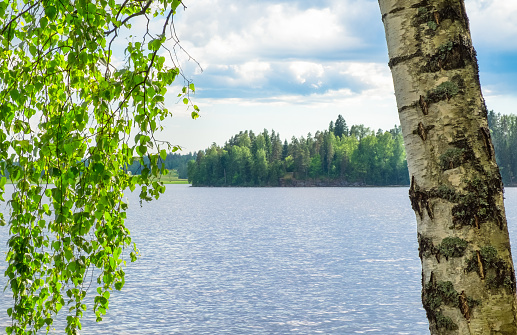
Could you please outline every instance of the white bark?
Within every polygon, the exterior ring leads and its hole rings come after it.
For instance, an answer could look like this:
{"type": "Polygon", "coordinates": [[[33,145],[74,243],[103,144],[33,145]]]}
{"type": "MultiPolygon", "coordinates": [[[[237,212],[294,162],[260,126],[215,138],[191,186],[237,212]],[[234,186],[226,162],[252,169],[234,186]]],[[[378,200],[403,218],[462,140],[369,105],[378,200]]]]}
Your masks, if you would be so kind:
{"type": "Polygon", "coordinates": [[[517,334],[515,283],[515,277],[504,210],[501,178],[495,160],[486,118],[486,109],[479,82],[477,62],[472,44],[463,0],[379,0],[386,36],[395,92],[405,144],[411,181],[410,196],[417,219],[417,227],[422,265],[422,297],[429,321],[431,334],[517,334]]]}

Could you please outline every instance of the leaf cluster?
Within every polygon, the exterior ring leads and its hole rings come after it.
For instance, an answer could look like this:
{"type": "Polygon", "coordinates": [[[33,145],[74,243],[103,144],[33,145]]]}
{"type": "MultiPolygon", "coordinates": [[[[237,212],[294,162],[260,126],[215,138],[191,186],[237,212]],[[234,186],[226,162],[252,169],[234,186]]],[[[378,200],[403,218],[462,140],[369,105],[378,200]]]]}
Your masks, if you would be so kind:
{"type": "MultiPolygon", "coordinates": [[[[6,330],[8,334],[34,334],[43,328],[49,329],[57,313],[66,306],[67,319],[66,332],[74,335],[81,326],[80,320],[86,308],[85,298],[90,287],[95,288],[94,309],[98,322],[106,312],[111,290],[120,290],[124,284],[124,266],[127,260],[135,261],[138,252],[124,223],[127,209],[123,194],[140,186],[140,199],[147,200],[158,197],[166,189],[158,179],[165,169],[157,163],[170,151],[178,148],[155,139],[155,133],[163,129],[160,122],[171,115],[164,103],[169,84],[182,75],[173,52],[167,48],[169,39],[176,46],[177,39],[171,26],[173,14],[183,4],[178,0],[141,1],[89,0],[28,0],[20,1],[0,0],[0,171],[4,176],[0,182],[0,199],[4,195],[6,176],[15,184],[12,197],[6,201],[10,207],[10,218],[0,217],[0,223],[8,224],[9,234],[6,277],[13,296],[13,306],[7,310],[12,322],[6,330]],[[134,37],[128,44],[118,39],[128,34],[134,19],[148,24],[141,37],[134,37]],[[127,168],[135,159],[143,162],[145,158],[149,162],[139,175],[127,174],[127,168]],[[149,29],[153,17],[161,17],[163,24],[157,33],[149,29]],[[124,59],[116,53],[121,44],[126,44],[124,59]]],[[[181,95],[188,105],[195,85],[185,80],[181,95]]],[[[193,105],[195,118],[199,109],[193,105]]]]}

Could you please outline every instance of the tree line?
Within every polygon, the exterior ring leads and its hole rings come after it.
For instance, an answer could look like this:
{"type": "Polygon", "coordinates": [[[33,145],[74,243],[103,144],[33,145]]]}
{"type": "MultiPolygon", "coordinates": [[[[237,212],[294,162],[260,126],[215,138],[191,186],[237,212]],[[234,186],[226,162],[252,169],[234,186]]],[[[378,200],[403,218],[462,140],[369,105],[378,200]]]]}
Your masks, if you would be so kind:
{"type": "MultiPolygon", "coordinates": [[[[221,147],[215,144],[204,150],[189,154],[171,153],[158,163],[169,170],[176,170],[180,179],[188,179],[195,186],[277,186],[295,181],[318,181],[323,184],[342,185],[409,185],[407,166],[400,127],[396,126],[388,131],[379,130],[375,132],[361,124],[348,127],[343,117],[339,115],[336,121],[331,121],[328,129],[297,138],[292,136],[290,143],[286,139],[282,142],[278,133],[266,130],[257,134],[249,130],[240,132],[232,137],[221,147]]],[[[508,186],[517,185],[517,115],[504,115],[490,111],[487,116],[497,160],[504,184],[508,186]]],[[[136,161],[126,169],[135,175],[140,173],[142,165],[136,161]]]]}
{"type": "Polygon", "coordinates": [[[335,122],[330,122],[328,129],[297,138],[292,136],[290,143],[285,139],[283,143],[278,132],[265,130],[257,135],[252,131],[242,131],[231,137],[222,147],[214,144],[205,150],[197,153],[196,159],[188,163],[188,178],[193,186],[274,186],[287,185],[300,181],[315,181],[324,185],[409,185],[407,165],[401,131],[398,125],[386,132],[380,129],[376,132],[363,125],[355,125],[349,128],[340,114],[335,122]]]}
{"type": "Polygon", "coordinates": [[[490,111],[488,114],[488,119],[489,127],[491,131],[492,139],[496,156],[496,160],[499,166],[503,182],[507,186],[511,185],[513,186],[517,184],[517,116],[512,114],[504,115],[490,111]]]}

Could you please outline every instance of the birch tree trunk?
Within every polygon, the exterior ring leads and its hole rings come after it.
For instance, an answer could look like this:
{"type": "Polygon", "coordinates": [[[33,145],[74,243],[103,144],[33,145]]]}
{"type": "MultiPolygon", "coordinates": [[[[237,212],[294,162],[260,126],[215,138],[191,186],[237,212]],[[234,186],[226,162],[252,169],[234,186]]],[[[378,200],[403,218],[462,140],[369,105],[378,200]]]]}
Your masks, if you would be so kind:
{"type": "Polygon", "coordinates": [[[503,203],[503,188],[487,124],[487,110],[481,93],[476,55],[472,43],[463,0],[379,0],[386,36],[399,115],[404,137],[411,180],[410,193],[411,204],[416,214],[419,250],[422,266],[422,302],[427,314],[431,334],[498,334],[517,335],[515,276],[503,203]]]}

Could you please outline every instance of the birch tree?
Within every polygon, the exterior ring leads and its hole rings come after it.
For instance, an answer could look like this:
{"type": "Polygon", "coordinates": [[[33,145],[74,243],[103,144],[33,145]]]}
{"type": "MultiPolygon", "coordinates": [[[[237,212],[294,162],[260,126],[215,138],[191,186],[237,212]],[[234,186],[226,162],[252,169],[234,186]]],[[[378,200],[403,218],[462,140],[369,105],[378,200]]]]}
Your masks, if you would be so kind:
{"type": "MultiPolygon", "coordinates": [[[[3,200],[6,176],[10,177],[15,189],[7,202],[10,212],[7,220],[0,213],[0,225],[8,225],[9,233],[6,274],[14,302],[7,312],[13,322],[6,328],[7,334],[35,334],[42,329],[50,329],[58,312],[66,314],[66,334],[76,334],[81,327],[81,318],[86,309],[86,295],[90,298],[98,322],[108,310],[110,293],[113,289],[120,290],[124,284],[124,263],[137,259],[137,250],[132,246],[130,234],[125,223],[127,205],[124,201],[123,191],[139,187],[141,201],[156,198],[166,189],[158,178],[166,169],[158,161],[179,148],[156,139],[156,133],[163,129],[159,123],[171,114],[163,104],[169,85],[182,76],[173,51],[165,46],[179,43],[171,26],[175,10],[185,8],[180,0],[22,0],[0,0],[0,174],[0,200],[3,200]],[[126,172],[135,159],[145,166],[137,177],[126,172]],[[160,19],[157,32],[150,29],[152,18],[160,19]],[[130,31],[132,23],[138,28],[130,31]]],[[[179,95],[185,104],[190,104],[189,93],[195,89],[192,83],[185,81],[179,95]]],[[[193,105],[192,117],[197,118],[198,107],[193,105]]]]}
{"type": "Polygon", "coordinates": [[[469,24],[463,0],[379,0],[385,31],[399,115],[405,142],[411,182],[409,193],[412,207],[416,214],[420,258],[422,265],[422,302],[427,315],[431,334],[517,334],[515,278],[503,201],[503,188],[487,124],[487,111],[481,91],[476,56],[469,30],[469,24]]]}

